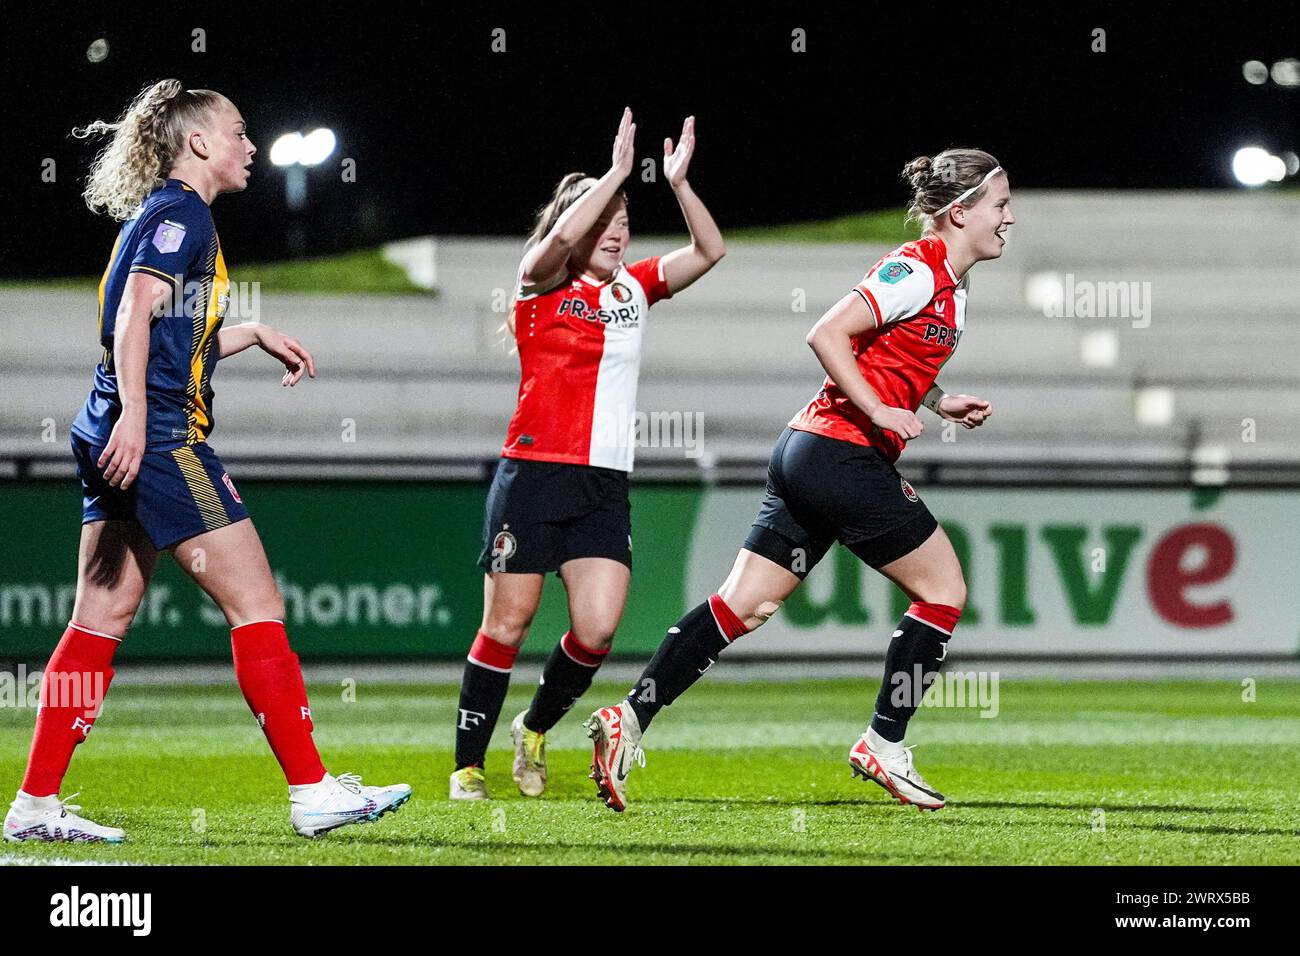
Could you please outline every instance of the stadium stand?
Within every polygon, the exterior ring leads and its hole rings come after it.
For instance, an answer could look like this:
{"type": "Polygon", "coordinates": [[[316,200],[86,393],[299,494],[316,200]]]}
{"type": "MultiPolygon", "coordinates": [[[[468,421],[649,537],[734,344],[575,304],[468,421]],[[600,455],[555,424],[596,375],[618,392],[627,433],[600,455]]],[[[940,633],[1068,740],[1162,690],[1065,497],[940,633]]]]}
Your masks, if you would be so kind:
{"type": "MultiPolygon", "coordinates": [[[[940,424],[927,414],[927,432],[908,450],[911,463],[1187,462],[1300,464],[1294,423],[1300,414],[1300,376],[1291,360],[1300,288],[1300,200],[1289,194],[1017,192],[1011,242],[1002,259],[975,268],[964,338],[941,379],[948,389],[989,397],[996,409],[989,427],[945,441],[940,424]],[[1126,314],[1101,318],[1045,316],[1042,296],[1071,282],[1077,291],[1089,283],[1139,283],[1126,314]]],[[[298,336],[316,352],[321,377],[285,395],[266,363],[244,356],[221,367],[216,378],[216,446],[225,458],[339,460],[426,459],[481,463],[495,456],[514,403],[518,369],[499,332],[521,245],[519,240],[439,238],[437,245],[437,296],[260,295],[261,319],[298,336]]],[[[646,412],[702,414],[705,465],[728,459],[762,461],[785,422],[817,389],[821,371],[803,339],[808,327],[886,250],[884,246],[733,242],[723,264],[681,300],[656,307],[648,326],[639,405],[646,412]]],[[[0,456],[66,467],[66,427],[85,395],[98,351],[94,338],[94,287],[81,292],[17,287],[0,290],[0,381],[0,456]],[[56,442],[42,441],[43,421],[56,422],[56,442]]],[[[634,236],[633,255],[667,252],[675,238],[634,236]]],[[[684,460],[682,448],[645,448],[643,464],[684,460]]],[[[257,281],[235,261],[230,266],[234,281],[257,281]]]]}

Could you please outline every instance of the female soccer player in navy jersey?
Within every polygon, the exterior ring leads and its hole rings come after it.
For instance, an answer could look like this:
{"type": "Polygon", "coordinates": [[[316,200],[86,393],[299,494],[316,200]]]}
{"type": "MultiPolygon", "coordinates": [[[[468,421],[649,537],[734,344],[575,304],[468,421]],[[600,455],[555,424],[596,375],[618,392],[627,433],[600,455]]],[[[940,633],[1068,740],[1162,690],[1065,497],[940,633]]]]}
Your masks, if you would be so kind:
{"type": "Polygon", "coordinates": [[[143,90],[115,124],[95,122],[78,134],[113,133],[94,163],[84,196],[90,208],[124,220],[99,287],[99,338],[104,351],[89,396],[72,426],[72,446],[85,496],[74,614],[46,668],[27,771],[3,825],[6,840],[121,842],[124,831],[85,819],[57,796],[75,747],[88,736],[113,673],[111,662],[149,585],[159,551],[167,551],[214,601],[230,623],[236,679],[288,780],[293,828],[309,837],[346,824],[375,819],[409,799],[409,786],[365,787],[354,774],[328,775],[312,740],[313,725],[299,665],[285,635],[283,603],[256,531],[233,483],[206,440],[214,423],[211,378],[217,361],[255,345],[283,363],[285,387],[315,373],[313,356],[295,339],[255,322],[223,330],[230,281],[209,207],[216,196],[245,189],[256,149],[233,102],[210,90],[185,90],[177,80],[163,80],[143,90]]]}
{"type": "Polygon", "coordinates": [[[677,196],[692,242],[666,255],[624,264],[630,238],[626,197],[620,188],[633,168],[635,124],[625,109],[614,145],[610,170],[597,180],[575,172],[564,177],[537,219],[521,264],[511,322],[522,367],[518,401],[488,499],[480,564],[486,572],[483,621],[470,650],[461,689],[456,728],[456,767],[450,781],[451,799],[482,799],[488,796],[483,768],[488,743],[506,694],[511,668],[538,607],[546,572],[556,571],[566,587],[571,625],[549,657],[530,707],[512,721],[513,777],[524,795],[539,796],[547,784],[543,737],[585,691],[608,652],[625,604],[631,573],[631,530],[627,479],[633,463],[637,383],[643,330],[649,307],[694,283],[721,259],[726,249],[716,224],[685,178],[696,141],[694,117],[686,118],[676,147],[665,139],[662,173],[677,196]]]}
{"type": "Polygon", "coordinates": [[[674,624],[627,700],[592,714],[587,729],[594,741],[593,776],[606,806],[622,811],[626,804],[626,778],[632,763],[644,760],[639,743],[651,719],[692,685],[730,643],[768,620],[836,540],[898,585],[914,601],[892,634],[886,656],[885,673],[869,728],[849,751],[853,772],[880,785],[902,803],[937,811],[945,798],[917,772],[903,735],[924,691],[937,674],[967,595],[962,570],[948,538],[910,485],[893,467],[906,442],[920,435],[924,427],[916,413],[922,404],[945,420],[975,429],[993,414],[989,402],[970,395],[947,395],[934,381],[964,332],[968,271],[978,262],[1000,257],[1013,218],[1007,177],[993,156],[974,149],[949,149],[934,158],[917,157],[903,171],[914,192],[909,213],[923,224],[923,235],[875,262],[862,281],[820,318],[806,339],[828,374],[820,391],[789,424],[771,455],[765,500],[730,573],[717,592],[674,624]]]}

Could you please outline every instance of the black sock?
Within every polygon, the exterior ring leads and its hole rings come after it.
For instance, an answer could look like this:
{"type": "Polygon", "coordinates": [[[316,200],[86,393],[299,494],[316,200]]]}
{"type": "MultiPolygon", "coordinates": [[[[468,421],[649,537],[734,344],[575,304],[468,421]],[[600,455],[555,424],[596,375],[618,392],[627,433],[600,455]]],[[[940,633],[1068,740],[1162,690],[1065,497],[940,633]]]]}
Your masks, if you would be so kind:
{"type": "Polygon", "coordinates": [[[469,654],[462,681],[457,715],[455,756],[456,770],[473,765],[484,767],[486,752],[508,690],[510,674],[517,648],[509,648],[480,632],[469,654]]]}
{"type": "Polygon", "coordinates": [[[643,732],[662,707],[670,704],[694,684],[732,640],[746,633],[745,628],[719,596],[715,595],[681,618],[669,631],[627,699],[636,715],[643,732]]]}
{"type": "Polygon", "coordinates": [[[528,729],[538,733],[547,733],[588,689],[607,652],[594,652],[580,644],[570,632],[566,632],[547,660],[537,689],[523,723],[528,729]]]}
{"type": "Polygon", "coordinates": [[[913,603],[898,625],[889,644],[886,657],[884,679],[877,697],[871,728],[882,737],[893,742],[902,742],[909,721],[919,706],[922,697],[939,672],[947,650],[946,646],[960,611],[948,605],[913,603]]]}

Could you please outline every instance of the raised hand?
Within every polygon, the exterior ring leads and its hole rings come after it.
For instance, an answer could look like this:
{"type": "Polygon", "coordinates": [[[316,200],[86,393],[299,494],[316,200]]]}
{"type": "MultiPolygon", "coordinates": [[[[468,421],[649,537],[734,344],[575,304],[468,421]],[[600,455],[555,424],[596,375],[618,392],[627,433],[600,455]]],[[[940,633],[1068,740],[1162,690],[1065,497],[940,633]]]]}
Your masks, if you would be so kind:
{"type": "Polygon", "coordinates": [[[630,108],[625,108],[614,143],[612,153],[611,171],[616,172],[622,180],[632,173],[634,160],[634,142],[636,125],[632,120],[632,114],[630,108]]]}
{"type": "Polygon", "coordinates": [[[685,182],[688,168],[695,146],[695,116],[688,116],[684,121],[682,131],[676,149],[674,149],[672,139],[667,137],[664,141],[664,156],[663,163],[664,173],[670,185],[675,188],[685,182]]]}

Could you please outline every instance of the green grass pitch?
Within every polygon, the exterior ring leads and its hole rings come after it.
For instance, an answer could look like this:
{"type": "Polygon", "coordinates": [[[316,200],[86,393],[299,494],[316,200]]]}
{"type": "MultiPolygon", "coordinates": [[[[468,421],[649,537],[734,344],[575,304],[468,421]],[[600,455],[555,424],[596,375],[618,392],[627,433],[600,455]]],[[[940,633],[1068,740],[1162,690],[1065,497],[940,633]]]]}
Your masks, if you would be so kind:
{"type": "MultiPolygon", "coordinates": [[[[531,686],[513,688],[487,760],[491,802],[452,805],[446,800],[456,688],[445,685],[359,685],[351,702],[339,686],[312,686],[316,738],[333,772],[360,771],[370,783],[409,782],[416,792],[410,804],[376,823],[344,828],[312,842],[291,833],[283,781],[233,682],[224,687],[115,687],[91,739],[78,750],[65,786],[93,819],[127,828],[128,842],[118,846],[0,845],[0,863],[69,860],[206,864],[719,864],[1292,864],[1300,827],[1300,682],[1260,680],[1254,702],[1245,702],[1238,682],[1001,682],[998,716],[983,719],[976,710],[923,708],[911,726],[918,766],[951,801],[945,810],[928,814],[895,804],[880,788],[851,778],[845,754],[869,712],[873,689],[864,680],[745,684],[706,680],[659,718],[646,739],[647,767],[632,772],[627,813],[617,815],[597,803],[586,775],[590,756],[580,723],[588,710],[617,700],[626,687],[609,683],[595,687],[550,735],[551,790],[541,799],[521,798],[509,777],[508,722],[525,705],[531,686]]],[[[17,789],[35,714],[26,707],[0,708],[0,779],[17,789]]]]}

